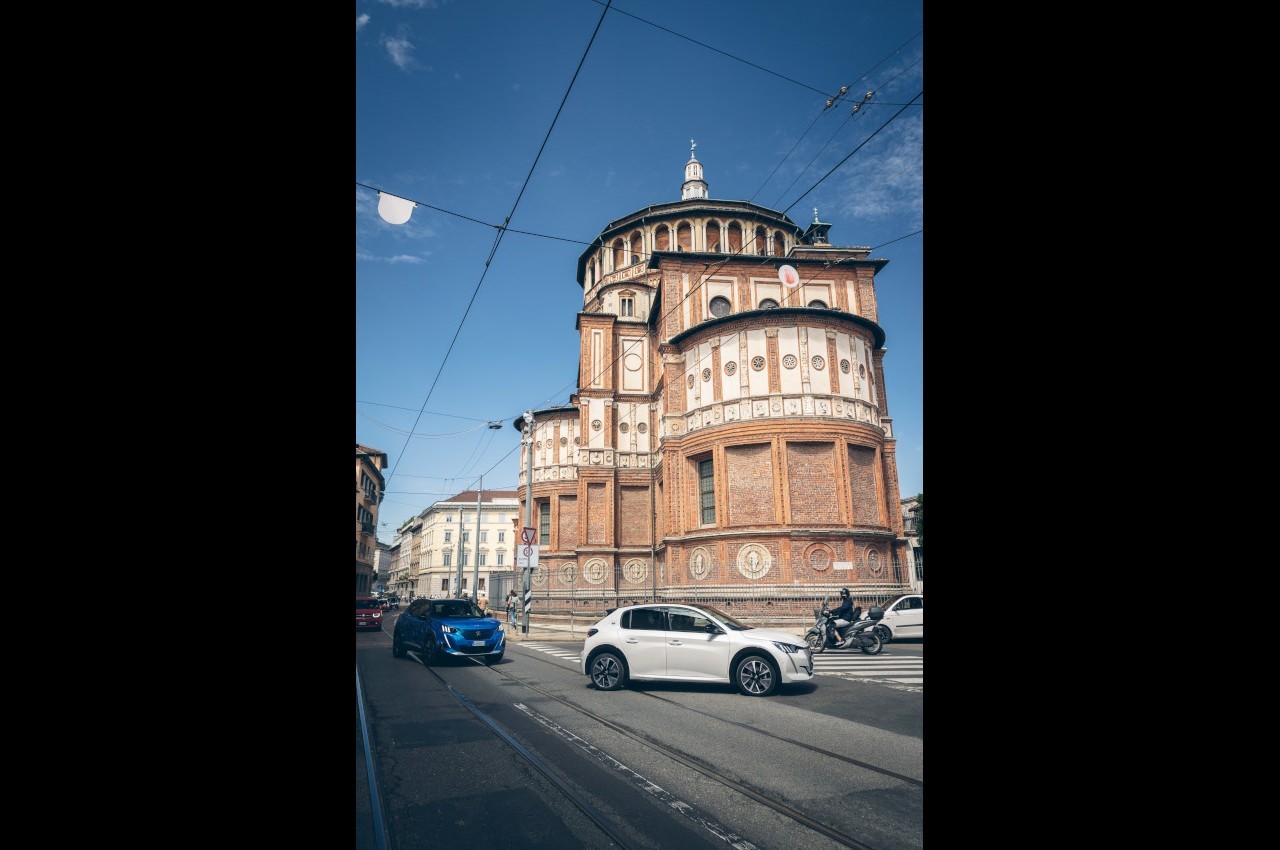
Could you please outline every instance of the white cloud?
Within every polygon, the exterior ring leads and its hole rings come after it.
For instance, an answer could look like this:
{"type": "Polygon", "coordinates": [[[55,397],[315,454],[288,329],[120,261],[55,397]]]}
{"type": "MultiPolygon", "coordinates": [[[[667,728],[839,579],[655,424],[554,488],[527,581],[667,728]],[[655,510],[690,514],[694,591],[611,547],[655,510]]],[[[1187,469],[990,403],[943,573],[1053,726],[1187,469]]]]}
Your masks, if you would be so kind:
{"type": "Polygon", "coordinates": [[[366,13],[357,16],[356,21],[356,31],[360,30],[370,21],[370,16],[366,13]]]}
{"type": "Polygon", "coordinates": [[[400,37],[384,37],[383,43],[393,63],[402,70],[408,70],[415,64],[412,55],[415,46],[406,38],[400,37]]]}
{"type": "Polygon", "coordinates": [[[433,9],[438,8],[442,4],[442,0],[378,0],[387,5],[397,8],[420,8],[433,9]]]}

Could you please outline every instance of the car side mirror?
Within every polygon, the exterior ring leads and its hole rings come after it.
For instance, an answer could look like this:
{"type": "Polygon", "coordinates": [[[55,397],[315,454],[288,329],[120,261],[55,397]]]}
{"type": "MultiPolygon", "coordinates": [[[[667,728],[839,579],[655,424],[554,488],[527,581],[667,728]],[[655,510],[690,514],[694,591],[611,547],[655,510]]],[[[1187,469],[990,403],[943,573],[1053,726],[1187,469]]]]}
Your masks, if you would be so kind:
{"type": "Polygon", "coordinates": [[[703,628],[706,632],[713,635],[720,634],[724,634],[724,631],[714,623],[709,623],[703,628]]]}

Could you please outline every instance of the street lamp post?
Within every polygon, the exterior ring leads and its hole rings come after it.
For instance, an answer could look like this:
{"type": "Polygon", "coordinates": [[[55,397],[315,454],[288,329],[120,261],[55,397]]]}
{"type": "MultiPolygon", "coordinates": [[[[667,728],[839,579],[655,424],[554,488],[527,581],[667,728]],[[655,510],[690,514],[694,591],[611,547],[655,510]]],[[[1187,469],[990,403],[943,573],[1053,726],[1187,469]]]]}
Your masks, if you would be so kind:
{"type": "MultiPolygon", "coordinates": [[[[527,463],[526,467],[527,485],[525,527],[532,528],[532,500],[533,446],[534,441],[533,436],[534,419],[532,411],[526,411],[523,415],[525,425],[523,431],[523,441],[526,446],[527,463]]],[[[527,562],[523,569],[522,616],[521,632],[526,636],[528,632],[531,601],[531,569],[527,562]]]]}

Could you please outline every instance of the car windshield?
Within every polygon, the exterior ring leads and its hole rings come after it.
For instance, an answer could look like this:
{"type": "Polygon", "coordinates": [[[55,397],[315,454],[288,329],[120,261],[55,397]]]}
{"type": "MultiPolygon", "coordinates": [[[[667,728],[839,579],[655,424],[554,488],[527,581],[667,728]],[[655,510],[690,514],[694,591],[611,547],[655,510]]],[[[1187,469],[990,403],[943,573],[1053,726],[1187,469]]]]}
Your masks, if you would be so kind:
{"type": "Polygon", "coordinates": [[[449,600],[451,601],[433,602],[431,608],[431,615],[435,617],[450,618],[480,618],[485,616],[473,603],[457,600],[449,600]]]}
{"type": "Polygon", "coordinates": [[[710,615],[730,629],[738,631],[742,631],[750,629],[754,627],[738,621],[731,616],[718,609],[710,606],[700,604],[696,607],[710,615]]]}
{"type": "Polygon", "coordinates": [[[381,607],[381,601],[374,599],[358,599],[356,602],[356,609],[376,609],[381,607]]]}

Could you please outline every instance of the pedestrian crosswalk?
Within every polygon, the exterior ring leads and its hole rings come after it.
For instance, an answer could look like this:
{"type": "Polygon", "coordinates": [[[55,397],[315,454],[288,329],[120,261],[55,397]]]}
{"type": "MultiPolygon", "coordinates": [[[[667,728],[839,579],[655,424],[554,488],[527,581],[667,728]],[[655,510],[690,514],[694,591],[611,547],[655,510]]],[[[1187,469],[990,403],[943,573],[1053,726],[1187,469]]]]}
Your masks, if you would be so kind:
{"type": "MultiPolygon", "coordinates": [[[[874,682],[911,690],[922,689],[924,681],[923,657],[919,655],[895,654],[887,647],[880,655],[870,656],[860,652],[850,653],[830,651],[814,656],[815,676],[831,676],[853,680],[874,682]]],[[[526,641],[521,643],[522,647],[557,657],[576,665],[580,664],[580,653],[556,644],[526,641]]]]}

